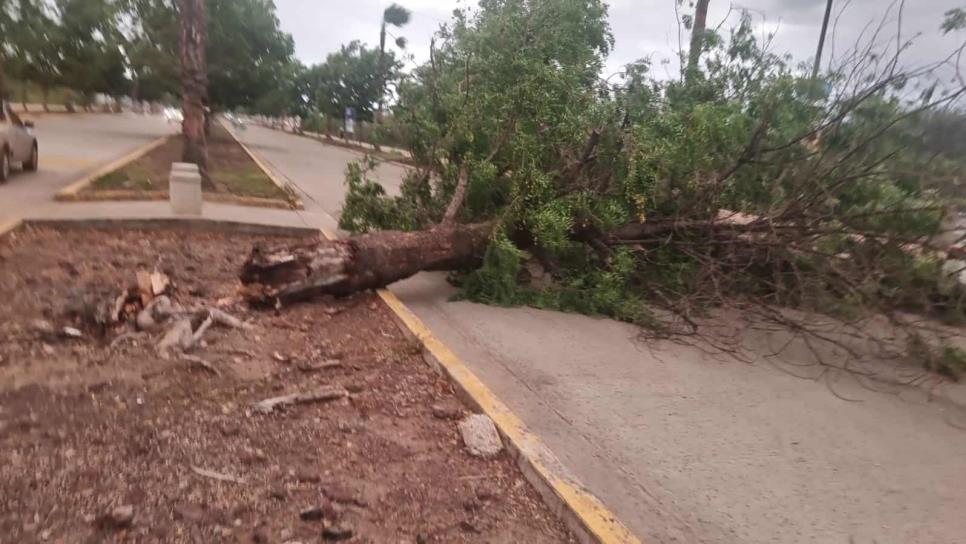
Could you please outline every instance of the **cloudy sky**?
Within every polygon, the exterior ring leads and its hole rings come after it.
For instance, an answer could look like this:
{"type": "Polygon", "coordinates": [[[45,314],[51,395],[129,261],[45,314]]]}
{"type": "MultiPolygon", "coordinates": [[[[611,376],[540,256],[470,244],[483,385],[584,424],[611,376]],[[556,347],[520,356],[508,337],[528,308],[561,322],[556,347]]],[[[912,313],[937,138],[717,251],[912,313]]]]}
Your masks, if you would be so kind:
{"type": "MultiPolygon", "coordinates": [[[[377,44],[381,12],[392,1],[380,0],[275,0],[282,28],[294,36],[298,58],[307,64],[323,61],[327,54],[353,39],[359,39],[370,44],[377,44]]],[[[677,64],[674,52],[679,48],[675,8],[676,0],[611,0],[609,17],[616,44],[607,62],[608,75],[627,63],[645,57],[651,57],[657,74],[677,74],[677,64]],[[670,63],[661,65],[665,58],[670,63]]],[[[709,27],[716,26],[729,13],[729,7],[749,10],[763,32],[775,31],[774,51],[791,53],[796,59],[806,60],[814,54],[826,0],[712,0],[708,20],[709,27]]],[[[919,64],[937,59],[951,51],[962,37],[942,36],[938,29],[943,13],[953,7],[966,5],[966,0],[907,0],[902,15],[902,37],[916,37],[915,45],[907,54],[905,63],[919,64]]],[[[831,52],[843,52],[853,44],[870,22],[877,23],[884,18],[890,24],[887,38],[894,42],[898,10],[895,5],[889,14],[890,0],[834,0],[833,21],[837,18],[831,52]]],[[[392,31],[409,39],[409,51],[418,63],[427,60],[430,37],[440,24],[449,20],[454,7],[476,4],[476,0],[396,0],[413,12],[412,22],[403,29],[392,31]]],[[[689,1],[685,0],[680,13],[690,13],[689,1]]]]}

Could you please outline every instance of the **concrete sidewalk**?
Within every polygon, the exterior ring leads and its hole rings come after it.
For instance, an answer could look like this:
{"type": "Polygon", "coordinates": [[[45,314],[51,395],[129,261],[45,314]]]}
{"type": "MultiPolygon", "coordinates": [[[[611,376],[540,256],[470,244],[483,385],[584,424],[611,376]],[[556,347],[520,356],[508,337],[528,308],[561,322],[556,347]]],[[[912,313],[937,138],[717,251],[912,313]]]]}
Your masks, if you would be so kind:
{"type": "MultiPolygon", "coordinates": [[[[502,398],[542,438],[576,476],[646,542],[775,542],[934,543],[963,542],[966,525],[961,506],[966,503],[966,433],[952,425],[966,426],[964,416],[913,391],[874,392],[848,380],[816,381],[793,377],[762,358],[746,363],[714,357],[697,348],[639,342],[637,329],[614,321],[524,308],[507,309],[449,300],[453,292],[441,274],[424,273],[392,287],[394,292],[502,398]]],[[[252,126],[239,135],[252,150],[303,193],[307,209],[303,212],[205,204],[205,217],[299,226],[332,227],[342,205],[344,164],[361,156],[355,152],[252,126]]],[[[166,202],[47,204],[25,215],[40,217],[167,217],[166,202]]],[[[391,164],[377,173],[386,185],[397,184],[403,169],[391,164]]],[[[760,335],[763,346],[776,339],[760,335]]]]}
{"type": "MultiPolygon", "coordinates": [[[[89,202],[53,202],[33,208],[23,214],[21,218],[26,220],[35,219],[71,220],[88,219],[167,219],[186,216],[173,214],[169,201],[91,201],[89,202]]],[[[219,203],[204,202],[202,218],[221,221],[236,221],[263,225],[305,228],[331,228],[331,219],[309,213],[281,209],[243,206],[219,203]]]]}

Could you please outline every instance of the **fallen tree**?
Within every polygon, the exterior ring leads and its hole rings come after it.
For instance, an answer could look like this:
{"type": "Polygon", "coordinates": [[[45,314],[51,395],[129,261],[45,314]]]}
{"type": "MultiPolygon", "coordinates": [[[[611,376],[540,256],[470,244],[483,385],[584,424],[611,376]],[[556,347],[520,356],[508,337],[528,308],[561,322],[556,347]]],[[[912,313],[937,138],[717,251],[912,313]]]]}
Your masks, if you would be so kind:
{"type": "Polygon", "coordinates": [[[240,275],[247,299],[255,304],[287,303],[322,295],[348,295],[358,291],[382,287],[425,270],[447,270],[464,269],[477,265],[484,252],[493,223],[475,224],[445,224],[429,230],[413,232],[384,231],[347,239],[327,240],[279,248],[255,247],[244,264],[240,275]]]}
{"type": "Polygon", "coordinates": [[[932,65],[902,69],[903,43],[885,51],[873,35],[818,80],[768,51],[768,43],[757,41],[750,18],[745,14],[726,40],[706,34],[698,59],[678,81],[652,78],[644,61],[627,67],[621,85],[597,78],[611,44],[604,5],[596,0],[537,2],[510,0],[463,13],[433,41],[430,60],[401,84],[394,115],[409,126],[415,169],[404,179],[399,196],[390,196],[368,175],[372,161],[350,165],[341,228],[362,235],[340,240],[253,251],[240,274],[250,301],[275,304],[384,286],[422,270],[454,270],[466,297],[486,303],[517,304],[606,315],[658,332],[698,336],[699,322],[710,310],[738,302],[811,341],[829,342],[827,335],[777,309],[818,312],[853,324],[872,315],[885,317],[907,332],[910,352],[944,353],[946,348],[899,313],[908,312],[954,323],[966,322],[966,295],[947,259],[958,254],[956,212],[929,187],[963,168],[962,157],[940,157],[922,148],[918,120],[923,113],[954,107],[966,91],[965,79],[940,93],[933,82],[939,72],[954,69],[962,47],[932,65]],[[908,88],[925,88],[917,100],[909,100],[908,88]]]}

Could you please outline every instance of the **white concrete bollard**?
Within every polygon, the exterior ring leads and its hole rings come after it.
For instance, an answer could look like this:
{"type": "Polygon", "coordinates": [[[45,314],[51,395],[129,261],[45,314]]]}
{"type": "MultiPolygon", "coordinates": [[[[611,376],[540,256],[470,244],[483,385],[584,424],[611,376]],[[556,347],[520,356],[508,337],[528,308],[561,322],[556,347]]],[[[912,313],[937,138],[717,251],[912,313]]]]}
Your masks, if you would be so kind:
{"type": "Polygon", "coordinates": [[[202,197],[201,178],[197,165],[190,163],[174,162],[172,166],[169,181],[169,193],[172,212],[179,215],[201,215],[203,201],[202,197]]]}

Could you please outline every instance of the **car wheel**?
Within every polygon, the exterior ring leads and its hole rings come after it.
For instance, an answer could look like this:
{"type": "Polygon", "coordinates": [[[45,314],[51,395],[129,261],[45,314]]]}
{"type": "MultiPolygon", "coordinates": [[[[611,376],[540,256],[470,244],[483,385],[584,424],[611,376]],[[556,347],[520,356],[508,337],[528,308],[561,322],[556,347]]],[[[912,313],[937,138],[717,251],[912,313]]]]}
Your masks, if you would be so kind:
{"type": "Polygon", "coordinates": [[[8,152],[5,150],[0,150],[0,182],[4,182],[7,181],[10,175],[10,158],[8,152]]]}
{"type": "Polygon", "coordinates": [[[30,157],[28,160],[23,162],[22,166],[24,171],[30,171],[32,172],[37,170],[39,165],[38,145],[34,142],[32,149],[30,157]]]}

